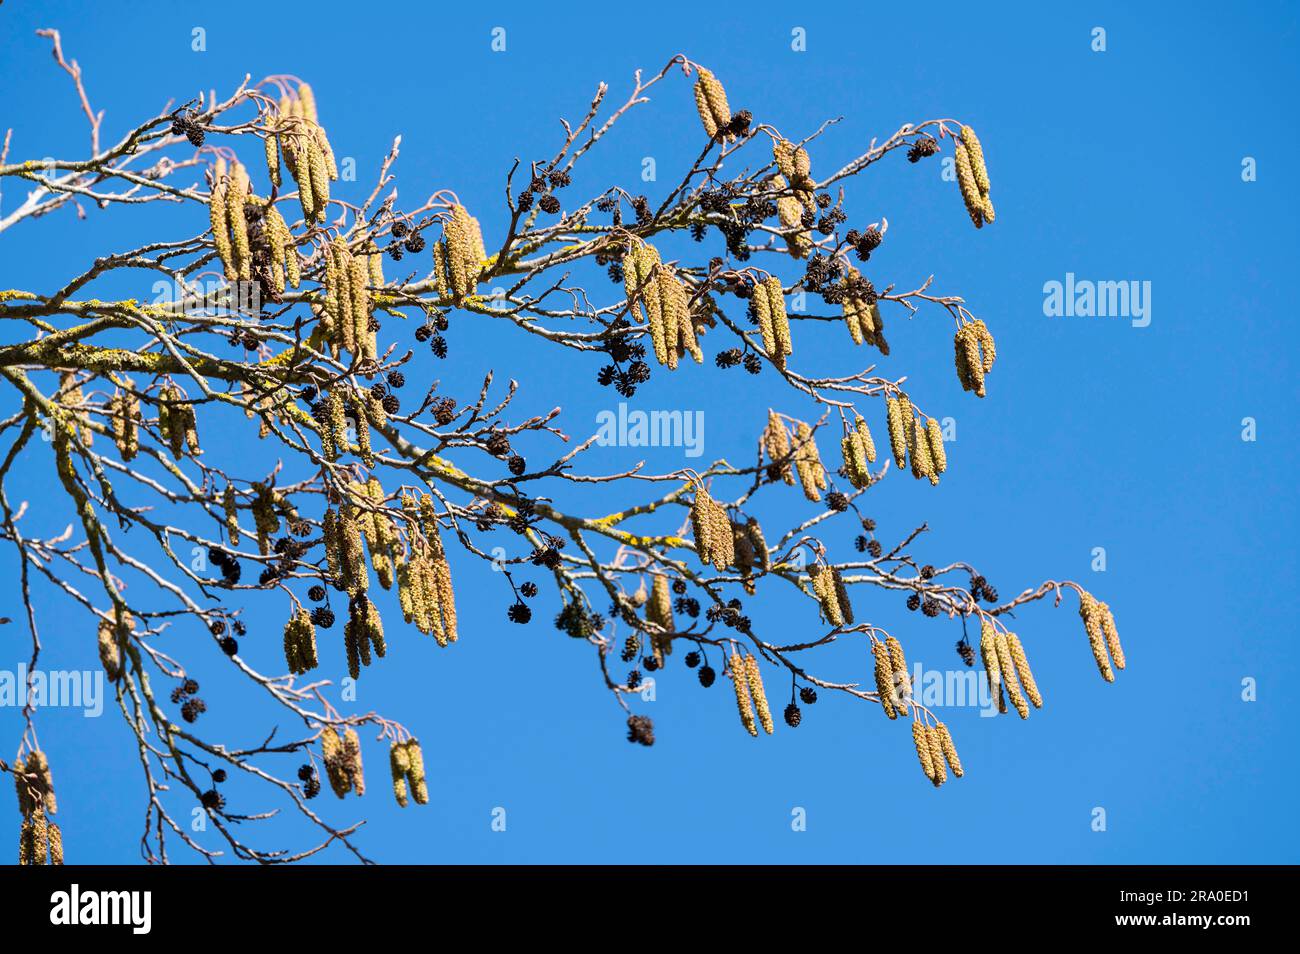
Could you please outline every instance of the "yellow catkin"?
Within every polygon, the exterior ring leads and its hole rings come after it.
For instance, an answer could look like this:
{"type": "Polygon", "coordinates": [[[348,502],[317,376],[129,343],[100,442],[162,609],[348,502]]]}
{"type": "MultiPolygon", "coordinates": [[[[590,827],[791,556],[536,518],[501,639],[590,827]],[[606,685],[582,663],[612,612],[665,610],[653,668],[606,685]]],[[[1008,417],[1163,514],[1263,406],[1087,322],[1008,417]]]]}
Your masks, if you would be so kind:
{"type": "Polygon", "coordinates": [[[876,462],[877,454],[875,444],[867,423],[864,418],[858,416],[855,421],[854,429],[867,462],[872,463],[876,462]]]}
{"type": "Polygon", "coordinates": [[[213,181],[209,202],[210,225],[213,233],[214,243],[227,280],[232,281],[238,277],[230,235],[227,207],[228,175],[227,162],[219,157],[214,164],[213,181]]]}
{"type": "Polygon", "coordinates": [[[1035,708],[1042,708],[1043,700],[1027,660],[1027,656],[1020,640],[1014,633],[1008,633],[1006,638],[1016,674],[1026,693],[1035,708]]]}
{"type": "Polygon", "coordinates": [[[924,425],[919,419],[913,418],[911,422],[909,447],[911,452],[912,471],[914,478],[928,478],[933,485],[938,484],[938,477],[934,470],[929,441],[924,425]]]}
{"type": "Polygon", "coordinates": [[[977,319],[970,323],[975,338],[979,345],[981,353],[981,360],[980,364],[982,371],[986,374],[992,370],[996,357],[996,350],[993,336],[983,320],[977,319]]]}
{"type": "Polygon", "coordinates": [[[324,154],[317,139],[309,132],[304,137],[307,166],[313,200],[312,219],[319,223],[323,223],[327,216],[327,208],[330,197],[330,192],[328,170],[324,154]]]}
{"type": "Polygon", "coordinates": [[[245,212],[245,203],[249,190],[249,182],[246,170],[240,163],[234,162],[231,167],[228,179],[228,189],[226,207],[237,275],[239,281],[249,281],[251,277],[252,254],[245,212]]]}
{"type": "Polygon", "coordinates": [[[906,465],[907,437],[901,402],[896,398],[891,396],[886,398],[887,410],[887,422],[892,454],[897,467],[901,469],[906,465]]]}
{"type": "Polygon", "coordinates": [[[311,123],[319,122],[313,90],[307,83],[300,83],[296,91],[297,99],[301,115],[311,123]]]}
{"type": "Polygon", "coordinates": [[[904,651],[898,639],[890,635],[886,640],[886,646],[889,652],[893,682],[896,687],[899,698],[905,701],[911,697],[912,688],[904,651]]]}
{"type": "Polygon", "coordinates": [[[51,865],[64,865],[64,854],[62,834],[60,828],[56,823],[50,822],[48,826],[49,856],[51,865]]]}
{"type": "Polygon", "coordinates": [[[390,747],[390,769],[395,799],[400,807],[408,807],[408,789],[406,777],[410,770],[410,759],[405,744],[395,742],[390,747]]]}
{"type": "Polygon", "coordinates": [[[305,224],[309,225],[315,220],[316,210],[316,199],[313,193],[309,154],[306,140],[301,134],[295,134],[289,140],[285,156],[291,172],[299,188],[299,202],[305,224]]]}
{"type": "Polygon", "coordinates": [[[751,654],[747,654],[744,661],[746,685],[757,710],[758,719],[765,733],[771,736],[774,732],[774,723],[765,692],[758,663],[755,657],[751,654]]]}
{"type": "Polygon", "coordinates": [[[771,311],[771,302],[764,285],[760,284],[754,288],[752,298],[755,313],[762,340],[765,353],[775,361],[780,356],[780,347],[776,337],[771,311]]]}
{"type": "Polygon", "coordinates": [[[763,435],[763,445],[770,462],[778,467],[781,478],[788,485],[793,486],[795,479],[791,464],[791,450],[788,433],[784,425],[774,410],[769,409],[768,423],[763,435]]]}
{"type": "Polygon", "coordinates": [[[121,673],[121,665],[120,654],[114,626],[107,621],[101,620],[98,626],[97,639],[99,656],[106,675],[110,682],[116,682],[121,673]]]}
{"type": "Polygon", "coordinates": [[[1020,687],[1013,655],[1012,655],[1006,633],[998,632],[995,638],[995,646],[1003,683],[1010,701],[1022,719],[1027,719],[1029,712],[1029,708],[1020,687]]]}
{"type": "Polygon", "coordinates": [[[829,568],[815,565],[809,569],[810,579],[814,593],[827,620],[834,627],[842,627],[846,622],[836,594],[833,574],[829,568]]]}
{"type": "Polygon", "coordinates": [[[268,131],[264,137],[264,153],[270,182],[277,188],[281,185],[279,140],[276,131],[273,129],[268,131]]]}
{"type": "Polygon", "coordinates": [[[949,730],[943,722],[937,722],[934,728],[938,733],[942,753],[955,777],[960,778],[964,776],[964,771],[949,730]]]}
{"type": "Polygon", "coordinates": [[[1099,610],[1098,603],[1091,595],[1084,593],[1081,597],[1079,613],[1084,622],[1086,632],[1093,654],[1102,677],[1108,682],[1114,682],[1115,678],[1108,655],[1102,627],[1102,615],[1099,610]]]}
{"type": "Polygon", "coordinates": [[[406,745],[411,767],[409,777],[411,784],[413,798],[417,804],[424,805],[429,801],[425,768],[421,747],[417,739],[413,738],[407,741],[406,745]]]}
{"type": "Polygon", "coordinates": [[[850,625],[854,624],[854,615],[848,593],[847,587],[843,581],[842,576],[838,568],[832,568],[831,572],[834,595],[840,613],[846,624],[850,625]]]}
{"type": "Polygon", "coordinates": [[[981,620],[980,654],[991,696],[997,700],[1000,711],[1005,711],[1001,683],[1001,668],[996,647],[996,634],[992,624],[985,620],[981,620]]]}
{"type": "Polygon", "coordinates": [[[931,460],[933,472],[932,482],[937,482],[937,476],[943,474],[947,468],[946,455],[941,427],[936,419],[931,417],[926,420],[925,433],[931,460]]]}
{"type": "Polygon", "coordinates": [[[1121,644],[1114,619],[1109,607],[1105,602],[1098,602],[1098,610],[1100,614],[1102,628],[1110,655],[1114,663],[1115,668],[1123,670],[1126,664],[1125,657],[1121,644]]]}
{"type": "Polygon", "coordinates": [[[955,169],[961,195],[967,211],[976,228],[980,228],[984,225],[983,208],[983,199],[976,184],[968,150],[959,140],[955,147],[955,169]]]}
{"type": "Polygon", "coordinates": [[[30,866],[36,864],[35,855],[35,834],[32,821],[25,817],[21,825],[20,839],[19,866],[30,866]]]}
{"type": "Polygon", "coordinates": [[[896,698],[892,663],[887,646],[879,642],[872,642],[872,651],[874,658],[874,674],[877,691],[882,709],[890,720],[896,719],[899,713],[894,704],[896,698]]]}
{"type": "Polygon", "coordinates": [[[676,630],[672,610],[672,598],[667,577],[661,574],[654,574],[650,595],[646,607],[646,621],[655,625],[656,630],[651,632],[651,645],[656,660],[662,667],[665,656],[672,654],[672,643],[671,634],[676,630]]]}
{"type": "Polygon", "coordinates": [[[729,662],[732,679],[737,701],[738,710],[743,727],[752,737],[757,737],[758,731],[749,691],[745,665],[738,653],[732,653],[729,662]]]}
{"type": "Polygon", "coordinates": [[[446,266],[453,296],[458,301],[473,292],[476,287],[482,264],[479,254],[476,225],[465,206],[457,204],[452,207],[451,214],[444,224],[444,233],[446,266]]]}
{"type": "Polygon", "coordinates": [[[348,727],[345,733],[344,742],[344,751],[346,762],[346,769],[352,784],[352,788],[358,796],[363,796],[365,791],[365,784],[360,741],[358,734],[353,727],[348,727]]]}
{"type": "Polygon", "coordinates": [[[786,357],[792,354],[792,341],[782,285],[778,278],[771,276],[763,283],[769,305],[772,328],[778,352],[772,357],[779,367],[784,367],[786,357]]]}
{"type": "Polygon", "coordinates": [[[920,764],[926,777],[934,782],[936,778],[936,772],[931,753],[928,734],[919,721],[912,721],[912,733],[915,747],[920,764]]]}
{"type": "MultiPolygon", "coordinates": [[[[795,195],[778,195],[775,200],[779,220],[782,227],[782,233],[790,253],[794,258],[801,259],[807,255],[812,245],[811,232],[803,226],[804,207],[795,195]]],[[[784,192],[787,187],[783,176],[775,176],[772,183],[777,192],[784,192]]]]}
{"type": "Polygon", "coordinates": [[[981,143],[972,128],[964,124],[961,128],[961,140],[967,149],[974,181],[979,192],[983,197],[990,194],[990,184],[981,143]]]}
{"type": "Polygon", "coordinates": [[[825,489],[827,485],[825,474],[810,426],[804,422],[799,422],[796,428],[795,442],[796,446],[795,457],[796,468],[805,497],[813,503],[821,500],[820,490],[825,489]]]}
{"type": "Polygon", "coordinates": [[[940,786],[947,780],[947,773],[941,735],[935,727],[931,726],[925,728],[925,735],[929,750],[931,763],[934,773],[932,781],[936,788],[940,786]]]}

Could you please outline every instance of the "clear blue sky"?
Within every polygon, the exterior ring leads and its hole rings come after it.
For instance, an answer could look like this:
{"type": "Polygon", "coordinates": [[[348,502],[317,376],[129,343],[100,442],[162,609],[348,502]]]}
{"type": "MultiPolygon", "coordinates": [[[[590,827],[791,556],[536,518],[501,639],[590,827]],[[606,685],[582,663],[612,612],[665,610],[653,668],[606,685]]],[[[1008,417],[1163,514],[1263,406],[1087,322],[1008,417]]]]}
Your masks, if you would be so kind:
{"type": "MultiPolygon", "coordinates": [[[[908,121],[956,116],[979,130],[990,165],[998,222],[975,233],[937,163],[912,167],[898,154],[847,189],[851,219],[890,218],[890,235],[867,272],[879,284],[936,278],[936,289],[962,294],[998,337],[999,361],[983,402],[961,392],[952,371],[950,322],[935,312],[890,324],[894,356],[881,366],[959,426],[941,488],[891,477],[864,500],[887,542],[927,519],[933,529],[915,552],[934,563],[971,560],[1007,595],[1047,578],[1074,579],[1112,604],[1130,662],[1113,686],[1098,678],[1072,601],[1025,610],[1017,621],[1048,703],[1027,722],[947,710],[968,774],[935,792],[921,775],[906,732],[871,706],[823,696],[798,729],[755,741],[741,731],[726,681],[704,691],[678,661],[659,679],[653,750],[631,745],[589,650],[550,627],[556,597],[545,586],[531,627],[508,624],[504,583],[481,566],[457,562],[463,639],[447,652],[392,623],[389,657],[363,675],[358,708],[380,707],[423,740],[434,802],[400,812],[383,791],[384,748],[367,746],[373,791],[360,803],[317,802],[336,822],[369,816],[361,844],[390,862],[1296,862],[1296,556],[1295,265],[1298,251],[1294,90],[1300,87],[1295,6],[1260,3],[1226,12],[1203,4],[976,5],[743,5],[743,14],[698,4],[637,6],[532,5],[529,11],[422,4],[316,5],[309,23],[288,8],[232,2],[219,5],[133,4],[129,17],[84,3],[6,4],[0,15],[0,127],[15,127],[11,157],[82,156],[85,124],[36,27],[59,27],[112,137],[163,104],[273,73],[295,73],[312,82],[336,152],[354,157],[366,190],[394,134],[404,135],[397,185],[411,206],[436,188],[452,188],[498,236],[503,176],[512,160],[552,154],[560,116],[579,117],[599,80],[625,95],[635,67],[654,71],[679,50],[716,71],[736,106],[798,138],[832,115],[845,117],[812,152],[816,170],[833,168],[908,121]],[[1044,316],[1043,284],[1066,277],[1152,282],[1152,322],[1044,316]],[[507,52],[490,51],[492,27],[507,28],[507,52]],[[807,53],[789,49],[792,28],[807,29],[807,53]],[[194,26],[207,29],[207,52],[190,50],[194,26]],[[1242,158],[1257,159],[1258,181],[1242,182],[1242,158]],[[1258,441],[1242,441],[1242,418],[1257,419],[1258,441]],[[508,810],[507,832],[489,828],[496,806],[508,810]],[[1107,571],[1092,572],[1092,548],[1106,548],[1107,571]],[[807,810],[807,832],[791,831],[793,808],[807,810]],[[1089,49],[1096,26],[1107,30],[1107,52],[1089,49]],[[1258,681],[1258,701],[1241,700],[1244,678],[1258,681]],[[1107,831],[1090,829],[1094,807],[1106,809],[1107,831]]],[[[38,723],[53,764],[70,860],[134,861],[145,796],[128,735],[117,717],[46,710],[38,723]]],[[[490,366],[521,381],[521,409],[564,407],[570,433],[588,435],[613,395],[593,382],[597,364],[569,353],[536,355],[514,328],[462,319],[453,323],[447,363],[420,350],[408,378],[469,389],[490,366]]],[[[0,286],[51,289],[111,247],[194,235],[206,226],[199,207],[59,214],[0,236],[0,286]]],[[[715,371],[709,363],[643,387],[637,407],[706,409],[706,456],[748,460],[769,402],[794,415],[811,410],[763,379],[715,371]]],[[[656,200],[701,143],[688,83],[676,75],[599,153],[572,188],[638,187],[642,156],[655,156],[661,181],[643,187],[656,200]]],[[[901,597],[872,590],[857,596],[859,614],[895,631],[926,667],[953,668],[960,624],[907,613],[901,597]]],[[[206,731],[251,744],[279,717],[225,674],[205,677],[206,731]]],[[[40,589],[47,667],[94,666],[94,625],[40,589]]],[[[276,672],[284,598],[251,600],[247,658],[276,672]]],[[[41,506],[54,471],[36,450],[9,490],[37,506],[27,533],[59,531],[69,516],[41,506]]],[[[849,372],[866,352],[845,350],[843,329],[806,328],[797,341],[803,367],[849,372]]],[[[812,607],[783,595],[748,605],[767,635],[820,632],[812,607]]],[[[829,677],[870,679],[860,642],[807,663],[829,677]]],[[[223,673],[223,657],[192,632],[169,637],[200,673],[223,673]]],[[[27,659],[26,636],[18,623],[0,629],[0,670],[27,659]]],[[[765,523],[811,515],[793,493],[764,503],[765,523]]],[[[235,780],[225,787],[233,810],[262,810],[265,793],[235,780]]],[[[249,430],[205,435],[210,454],[247,449],[249,430]]],[[[0,751],[11,756],[22,723],[13,709],[0,709],[0,751]]],[[[637,451],[609,449],[589,457],[593,470],[625,465],[637,451]]],[[[301,825],[264,823],[261,841],[298,841],[301,825]]],[[[655,471],[689,464],[678,448],[650,454],[655,471]]],[[[833,556],[851,555],[852,525],[829,533],[833,556]]],[[[340,647],[328,646],[325,669],[342,676],[340,647]]],[[[788,683],[769,672],[769,692],[783,704],[788,683]]],[[[0,613],[22,618],[12,585],[0,613]]],[[[103,293],[149,295],[120,281],[103,293]]],[[[7,182],[4,209],[22,196],[7,182]]]]}

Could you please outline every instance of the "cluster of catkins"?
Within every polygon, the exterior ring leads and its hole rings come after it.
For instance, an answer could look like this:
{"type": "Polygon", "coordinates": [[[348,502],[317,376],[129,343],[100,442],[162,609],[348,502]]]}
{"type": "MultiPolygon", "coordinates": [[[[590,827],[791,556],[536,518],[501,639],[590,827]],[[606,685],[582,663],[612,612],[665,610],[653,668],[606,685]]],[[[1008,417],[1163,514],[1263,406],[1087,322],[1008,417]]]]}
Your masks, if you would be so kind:
{"type": "Polygon", "coordinates": [[[883,319],[873,290],[857,270],[851,267],[842,282],[844,290],[841,303],[844,320],[855,345],[866,344],[877,349],[887,357],[891,351],[883,333],[883,319]],[[870,289],[870,294],[863,296],[860,289],[870,289]]]}
{"type": "Polygon", "coordinates": [[[904,653],[900,642],[891,635],[883,642],[873,639],[874,675],[881,706],[888,719],[894,720],[900,715],[906,716],[908,700],[911,696],[911,685],[904,653]]]}
{"type": "Polygon", "coordinates": [[[161,390],[158,397],[159,418],[158,427],[161,438],[166,442],[174,458],[178,460],[187,452],[195,457],[201,453],[197,431],[196,416],[193,405],[185,397],[177,386],[168,383],[161,390]]]}
{"type": "Polygon", "coordinates": [[[57,805],[49,762],[45,754],[38,749],[30,752],[25,761],[19,756],[12,768],[14,774],[19,810],[23,817],[20,836],[19,865],[63,865],[63,843],[60,827],[49,817],[57,813],[57,805]]]}
{"type": "Polygon", "coordinates": [[[339,236],[325,247],[325,301],[321,316],[321,332],[337,354],[344,350],[359,360],[372,361],[377,360],[376,324],[372,319],[373,305],[371,289],[384,286],[380,252],[372,247],[360,254],[353,254],[345,240],[339,236]]]}
{"type": "Polygon", "coordinates": [[[335,795],[341,799],[351,792],[363,797],[365,790],[365,783],[360,741],[357,731],[349,726],[341,737],[333,726],[324,729],[321,735],[322,754],[328,779],[335,795]]]}
{"type": "Polygon", "coordinates": [[[871,484],[869,465],[876,461],[876,448],[868,426],[864,418],[856,416],[853,427],[845,427],[845,433],[841,440],[841,448],[843,460],[843,472],[853,487],[857,489],[863,489],[871,484]]]}
{"type": "Polygon", "coordinates": [[[135,457],[139,449],[138,428],[141,420],[139,399],[130,391],[122,391],[114,395],[109,402],[109,415],[114,442],[123,462],[129,462],[135,457]]]}
{"type": "Polygon", "coordinates": [[[287,665],[291,673],[298,675],[316,668],[318,664],[315,627],[312,621],[310,611],[300,606],[290,618],[284,627],[284,649],[287,665]]]}
{"type": "Polygon", "coordinates": [[[821,492],[829,487],[828,479],[810,426],[804,422],[796,422],[793,445],[789,432],[774,410],[769,410],[768,422],[761,438],[761,443],[770,463],[769,471],[774,479],[778,476],[788,485],[794,485],[796,473],[802,489],[807,499],[814,502],[821,501],[821,492]]]}
{"type": "Polygon", "coordinates": [[[437,518],[432,499],[428,494],[423,494],[418,503],[412,495],[404,494],[401,502],[410,526],[420,528],[420,535],[411,534],[408,550],[396,556],[399,602],[406,622],[415,624],[419,631],[434,638],[441,648],[458,639],[455,599],[449,562],[440,537],[437,518]]]}
{"type": "MultiPolygon", "coordinates": [[[[740,571],[745,590],[752,595],[755,591],[754,572],[756,568],[766,572],[770,569],[770,555],[761,528],[755,518],[749,517],[742,522],[731,520],[724,506],[713,499],[702,483],[696,488],[690,515],[696,550],[702,564],[711,565],[720,572],[732,566],[740,571]]],[[[666,580],[664,586],[664,600],[668,600],[666,580]]],[[[656,577],[656,586],[662,578],[656,577]]]]}
{"type": "Polygon", "coordinates": [[[412,738],[404,742],[394,742],[390,749],[390,765],[395,799],[400,807],[407,807],[410,796],[420,805],[427,804],[429,798],[421,747],[416,739],[412,738]]]}
{"type": "Polygon", "coordinates": [[[327,392],[313,411],[321,441],[323,455],[327,461],[337,460],[342,453],[350,452],[352,448],[348,441],[349,411],[351,407],[357,454],[368,468],[374,465],[374,455],[370,437],[370,427],[383,428],[388,424],[387,414],[380,400],[376,400],[372,392],[368,390],[353,392],[345,399],[346,388],[336,387],[327,392]]]}
{"type": "Polygon", "coordinates": [[[956,370],[964,391],[972,391],[982,399],[986,394],[984,376],[992,370],[996,357],[995,343],[990,331],[981,319],[963,323],[956,333],[954,341],[956,370]]]}
{"type": "Polygon", "coordinates": [[[981,145],[971,126],[963,126],[955,147],[955,158],[956,174],[963,201],[975,227],[980,229],[984,223],[992,223],[996,217],[989,195],[989,180],[981,145]]]}
{"type": "Polygon", "coordinates": [[[907,395],[900,391],[898,395],[887,397],[887,422],[892,454],[896,465],[900,470],[906,467],[910,458],[912,475],[917,479],[924,477],[929,479],[932,485],[938,485],[940,475],[946,471],[947,463],[941,427],[935,418],[929,417],[923,421],[914,412],[913,407],[907,395]]]}
{"type": "Polygon", "coordinates": [[[338,180],[338,171],[333,152],[323,128],[319,123],[313,94],[309,84],[299,84],[295,95],[284,94],[279,101],[278,113],[265,137],[266,159],[270,180],[277,188],[281,185],[280,156],[298,186],[300,202],[305,223],[324,222],[330,195],[330,180],[338,180]]]}
{"type": "Polygon", "coordinates": [[[912,734],[919,761],[925,774],[937,788],[945,782],[947,777],[947,767],[951,767],[953,774],[959,778],[965,774],[947,726],[941,722],[937,722],[933,725],[926,725],[916,719],[912,723],[912,734]]]}
{"type": "Polygon", "coordinates": [[[284,218],[271,202],[253,194],[247,169],[235,159],[229,164],[220,156],[214,164],[209,201],[210,224],[217,252],[228,281],[250,281],[254,276],[255,265],[258,277],[268,277],[276,294],[284,292],[286,279],[295,289],[300,285],[301,269],[293,237],[284,218]],[[254,236],[265,249],[266,258],[259,263],[255,254],[254,236]]]}
{"type": "Polygon", "coordinates": [[[1115,677],[1111,664],[1113,660],[1114,667],[1123,670],[1126,664],[1124,652],[1120,642],[1114,618],[1108,605],[1085,592],[1081,591],[1079,614],[1083,620],[1090,645],[1102,677],[1109,682],[1113,682],[1115,677]]]}
{"type": "Polygon", "coordinates": [[[991,697],[997,700],[999,712],[1006,713],[1008,698],[1022,719],[1029,718],[1029,701],[1036,708],[1042,708],[1043,700],[1031,671],[1023,645],[1016,634],[997,628],[987,619],[981,619],[980,653],[991,697]]]}
{"type": "Polygon", "coordinates": [[[719,136],[726,142],[734,141],[736,135],[732,129],[733,119],[724,88],[711,71],[703,67],[697,67],[697,78],[694,88],[696,106],[706,133],[711,137],[719,136]]]}
{"type": "Polygon", "coordinates": [[[810,580],[823,616],[836,628],[853,624],[854,616],[846,587],[838,569],[833,567],[825,567],[815,563],[809,570],[810,580]]]}
{"type": "Polygon", "coordinates": [[[730,657],[729,667],[736,695],[739,714],[743,727],[751,736],[758,737],[758,723],[768,735],[774,734],[774,723],[765,692],[757,660],[751,653],[742,658],[738,653],[733,652],[730,657]]]}
{"type": "Polygon", "coordinates": [[[634,239],[623,259],[623,274],[629,312],[637,323],[649,322],[653,350],[658,362],[672,370],[676,368],[680,358],[689,353],[697,363],[703,362],[703,354],[698,342],[690,307],[690,298],[687,288],[671,267],[662,262],[656,249],[648,243],[634,239]]]}
{"type": "Polygon", "coordinates": [[[765,352],[778,367],[784,368],[787,356],[792,355],[792,341],[783,290],[780,280],[773,275],[754,285],[752,293],[753,305],[765,352]]]}
{"type": "Polygon", "coordinates": [[[433,252],[435,288],[440,297],[450,296],[457,304],[475,292],[484,266],[488,259],[479,222],[461,204],[454,204],[443,224],[443,238],[433,244],[433,252]]]}

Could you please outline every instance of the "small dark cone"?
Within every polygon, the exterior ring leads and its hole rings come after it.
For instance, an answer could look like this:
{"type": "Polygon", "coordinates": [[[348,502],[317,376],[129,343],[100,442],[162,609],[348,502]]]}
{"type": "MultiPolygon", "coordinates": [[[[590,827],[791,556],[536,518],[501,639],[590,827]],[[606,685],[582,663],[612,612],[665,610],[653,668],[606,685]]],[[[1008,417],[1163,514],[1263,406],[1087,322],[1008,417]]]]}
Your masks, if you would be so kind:
{"type": "Polygon", "coordinates": [[[784,710],[784,719],[788,726],[792,728],[796,728],[800,725],[802,717],[801,710],[795,703],[791,702],[784,710]]]}
{"type": "Polygon", "coordinates": [[[653,721],[647,716],[635,715],[629,717],[627,722],[629,742],[638,743],[645,746],[652,746],[654,742],[653,721]]]}
{"type": "Polygon", "coordinates": [[[716,678],[716,673],[713,668],[706,664],[699,669],[698,676],[700,684],[705,688],[709,688],[714,682],[716,678]]]}
{"type": "Polygon", "coordinates": [[[692,669],[699,665],[701,658],[700,653],[696,651],[690,651],[685,657],[684,661],[686,666],[692,669]]]}
{"type": "Polygon", "coordinates": [[[815,688],[811,686],[802,686],[799,691],[800,700],[806,705],[812,705],[816,703],[818,698],[815,688]]]}

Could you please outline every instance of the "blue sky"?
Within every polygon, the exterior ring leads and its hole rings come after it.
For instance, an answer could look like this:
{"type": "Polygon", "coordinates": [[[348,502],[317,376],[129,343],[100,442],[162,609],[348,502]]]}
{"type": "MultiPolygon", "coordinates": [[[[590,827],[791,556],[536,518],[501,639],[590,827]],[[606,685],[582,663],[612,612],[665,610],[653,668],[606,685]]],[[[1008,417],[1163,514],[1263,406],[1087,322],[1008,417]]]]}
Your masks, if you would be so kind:
{"type": "MultiPolygon", "coordinates": [[[[1113,686],[1098,678],[1073,603],[1031,606],[1016,619],[1048,704],[1027,721],[945,710],[968,773],[935,792],[920,774],[907,733],[870,706],[824,696],[799,727],[754,742],[739,727],[726,681],[704,691],[678,662],[657,683],[654,749],[631,746],[590,651],[549,626],[557,601],[544,580],[532,626],[508,624],[504,582],[481,565],[457,562],[463,639],[446,652],[392,624],[390,657],[363,675],[357,709],[379,708],[422,738],[433,803],[400,811],[382,791],[383,747],[367,746],[373,790],[361,803],[316,802],[337,822],[369,817],[360,843],[371,856],[394,862],[1296,862],[1300,857],[1294,814],[1296,697],[1296,464],[1293,291],[1297,253],[1296,127],[1288,94],[1300,81],[1294,6],[1259,3],[1229,14],[1206,5],[856,5],[840,11],[747,3],[742,13],[661,2],[634,21],[607,5],[464,11],[425,4],[317,5],[311,23],[261,4],[135,4],[128,19],[88,4],[6,5],[0,19],[0,128],[14,127],[10,159],[83,155],[85,124],[36,27],[58,27],[112,138],[171,99],[283,72],[311,81],[336,153],[356,158],[361,196],[395,134],[404,136],[397,183],[405,204],[449,187],[499,236],[503,177],[514,157],[539,158],[555,151],[559,117],[579,118],[599,80],[625,96],[635,69],[656,70],[678,51],[713,69],[739,105],[796,139],[842,115],[813,151],[814,171],[835,168],[905,122],[950,116],[973,124],[985,144],[999,220],[975,233],[937,162],[912,166],[897,154],[847,186],[850,221],[890,220],[889,236],[866,270],[873,281],[961,294],[997,335],[999,358],[984,402],[962,393],[952,371],[950,322],[936,311],[890,322],[893,356],[880,365],[959,426],[941,487],[891,477],[863,498],[886,543],[929,521],[917,555],[935,563],[970,560],[1006,595],[1048,579],[1075,579],[1113,606],[1130,661],[1113,686]],[[1151,282],[1151,322],[1044,315],[1044,287],[1067,277],[1151,282]],[[491,29],[506,28],[507,51],[491,52],[491,29]],[[192,28],[206,29],[206,52],[191,51],[192,28]],[[1106,52],[1091,50],[1093,27],[1106,29],[1106,52]],[[791,51],[794,28],[806,30],[807,52],[791,51]],[[1092,570],[1093,548],[1106,548],[1106,572],[1092,570]],[[1257,701],[1242,701],[1243,679],[1256,680],[1257,701]],[[793,809],[806,810],[807,831],[792,831],[793,809]],[[1244,158],[1256,160],[1257,181],[1242,181],[1244,158]],[[1241,439],[1245,417],[1256,420],[1257,441],[1241,439]],[[495,808],[506,809],[506,831],[491,830],[495,808]]],[[[38,724],[56,776],[70,861],[134,861],[145,797],[128,735],[116,717],[48,709],[38,724]]],[[[582,438],[616,402],[589,356],[537,352],[512,327],[454,317],[446,363],[419,349],[407,377],[464,394],[490,367],[521,382],[520,409],[564,407],[566,430],[582,438]]],[[[0,287],[53,288],[105,250],[204,229],[201,209],[61,213],[0,235],[0,287]]],[[[614,181],[659,199],[702,143],[687,81],[675,75],[594,154],[572,189],[596,192],[614,181]],[[660,182],[639,184],[643,156],[655,157],[660,182]]],[[[812,408],[760,378],[708,364],[657,376],[632,400],[635,407],[705,409],[705,457],[748,461],[768,404],[798,416],[812,408]]],[[[177,632],[168,646],[206,677],[204,730],[247,745],[281,718],[224,671],[222,656],[196,633],[177,632]]],[[[960,624],[908,613],[899,594],[860,593],[857,612],[896,633],[926,668],[954,668],[960,624]]],[[[93,667],[94,625],[38,587],[48,668],[93,667]]],[[[746,605],[767,634],[793,638],[821,632],[811,605],[773,593],[746,605]]],[[[857,371],[865,352],[845,350],[841,328],[799,328],[798,357],[808,369],[857,371]]],[[[284,597],[250,600],[247,658],[275,670],[284,597]]],[[[805,663],[831,678],[871,679],[864,649],[855,640],[805,663]]],[[[34,449],[14,476],[9,496],[42,504],[53,470],[34,449]]],[[[803,500],[778,488],[758,508],[766,526],[811,516],[803,500]]],[[[17,624],[0,628],[0,671],[27,659],[26,636],[17,624]]],[[[209,454],[247,451],[250,432],[233,425],[204,437],[209,454]]],[[[262,810],[264,792],[232,780],[226,792],[234,810],[262,810]]],[[[301,843],[301,825],[279,820],[261,824],[260,842],[301,843]]],[[[610,447],[588,456],[592,471],[628,466],[640,452],[610,447]]],[[[27,533],[58,533],[69,516],[36,505],[27,533]]],[[[12,755],[21,725],[15,710],[0,708],[0,750],[12,755]]],[[[826,535],[833,556],[849,557],[855,529],[847,520],[826,535]]],[[[691,465],[678,448],[650,452],[651,470],[691,465]]],[[[770,671],[768,692],[783,705],[789,685],[770,671]]],[[[148,295],[121,278],[102,294],[148,295]]],[[[619,499],[603,489],[587,505],[593,513],[619,499]]],[[[6,182],[2,209],[11,209],[23,192],[6,182]]],[[[21,618],[13,586],[0,613],[21,618]]],[[[342,675],[338,646],[324,663],[342,675]]],[[[713,234],[702,254],[722,254],[713,234]]]]}

